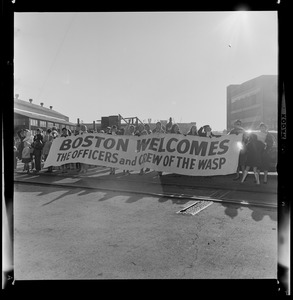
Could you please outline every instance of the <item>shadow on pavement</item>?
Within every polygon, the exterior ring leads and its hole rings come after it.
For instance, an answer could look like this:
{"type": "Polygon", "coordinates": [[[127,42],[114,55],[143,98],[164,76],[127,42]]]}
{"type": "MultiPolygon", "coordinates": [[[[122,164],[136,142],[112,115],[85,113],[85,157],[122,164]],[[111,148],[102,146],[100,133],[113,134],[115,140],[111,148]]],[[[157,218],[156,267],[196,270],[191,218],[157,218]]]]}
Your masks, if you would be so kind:
{"type": "Polygon", "coordinates": [[[231,219],[232,217],[232,219],[238,215],[238,208],[239,210],[242,206],[243,205],[236,204],[222,203],[222,206],[226,207],[225,208],[225,214],[229,216],[231,219]]]}
{"type": "Polygon", "coordinates": [[[277,210],[273,208],[261,207],[254,206],[252,205],[248,206],[244,206],[240,204],[230,203],[226,203],[224,202],[220,204],[225,207],[225,214],[231,218],[235,218],[238,214],[238,209],[240,209],[244,207],[248,207],[252,212],[251,215],[252,219],[256,221],[262,221],[262,220],[267,214],[271,220],[276,221],[277,221],[277,210]]]}
{"type": "Polygon", "coordinates": [[[267,209],[256,207],[249,207],[252,211],[252,215],[251,213],[252,218],[256,221],[260,221],[267,215],[269,216],[271,220],[276,221],[277,221],[277,210],[275,209],[267,209]]]}

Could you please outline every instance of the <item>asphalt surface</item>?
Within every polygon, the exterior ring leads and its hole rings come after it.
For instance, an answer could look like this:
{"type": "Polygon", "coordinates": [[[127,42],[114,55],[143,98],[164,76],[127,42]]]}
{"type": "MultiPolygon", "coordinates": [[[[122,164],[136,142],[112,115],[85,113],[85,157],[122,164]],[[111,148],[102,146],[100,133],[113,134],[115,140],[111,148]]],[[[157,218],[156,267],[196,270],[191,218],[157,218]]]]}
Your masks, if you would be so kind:
{"type": "MultiPolygon", "coordinates": [[[[84,187],[33,183],[25,184],[19,181],[15,184],[14,197],[14,272],[16,282],[20,280],[121,279],[269,279],[277,278],[277,212],[274,208],[215,202],[194,215],[177,213],[194,203],[194,200],[153,196],[137,193],[116,192],[84,187]]],[[[226,296],[232,290],[224,290],[226,296]]],[[[252,296],[255,291],[250,291],[252,296]]],[[[69,179],[66,177],[59,180],[69,179]]],[[[198,287],[195,292],[199,293],[198,287]]]]}
{"type": "Polygon", "coordinates": [[[109,168],[101,167],[90,168],[86,174],[80,174],[73,170],[63,173],[59,169],[47,174],[44,170],[37,174],[27,174],[22,171],[23,165],[19,163],[14,174],[14,266],[15,280],[72,279],[256,279],[277,278],[277,175],[271,175],[267,184],[255,185],[252,173],[248,176],[244,184],[233,180],[235,175],[206,177],[195,177],[172,174],[165,174],[158,176],[157,172],[149,172],[143,175],[133,172],[129,175],[124,175],[121,170],[116,170],[116,175],[109,175],[109,168]],[[211,203],[195,215],[178,213],[196,203],[211,203]]]}

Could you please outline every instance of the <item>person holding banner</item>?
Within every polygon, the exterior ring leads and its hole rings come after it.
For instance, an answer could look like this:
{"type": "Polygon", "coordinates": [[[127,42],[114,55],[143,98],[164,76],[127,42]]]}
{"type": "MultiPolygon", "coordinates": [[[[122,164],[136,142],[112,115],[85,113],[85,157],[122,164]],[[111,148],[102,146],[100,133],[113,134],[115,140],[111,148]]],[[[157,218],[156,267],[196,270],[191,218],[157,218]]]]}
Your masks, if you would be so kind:
{"type": "Polygon", "coordinates": [[[156,124],[156,125],[155,129],[151,132],[153,133],[157,133],[157,134],[161,133],[165,133],[164,128],[163,130],[161,122],[158,121],[156,124]]]}
{"type": "Polygon", "coordinates": [[[213,133],[211,128],[210,125],[205,125],[201,127],[198,132],[198,135],[202,137],[210,137],[208,138],[216,137],[220,137],[220,135],[216,135],[213,133]]]}
{"type": "Polygon", "coordinates": [[[196,125],[192,125],[188,132],[187,131],[187,135],[198,136],[197,126],[196,125]]]}
{"type": "Polygon", "coordinates": [[[172,134],[181,134],[180,129],[178,125],[179,124],[174,123],[176,124],[173,124],[171,129],[170,132],[172,134]]]}
{"type": "MultiPolygon", "coordinates": [[[[53,138],[52,134],[50,133],[52,132],[50,128],[49,127],[46,131],[46,133],[43,140],[44,144],[44,146],[42,150],[42,154],[44,158],[44,160],[45,162],[47,158],[49,153],[53,138]]],[[[48,172],[47,170],[46,172],[48,172]]],[[[52,173],[52,170],[51,171],[52,173]]]]}
{"type": "Polygon", "coordinates": [[[147,134],[152,134],[152,129],[151,131],[150,126],[147,122],[144,126],[144,127],[147,132],[147,134]]]}
{"type": "Polygon", "coordinates": [[[137,127],[137,129],[134,135],[137,136],[143,135],[142,134],[142,133],[144,129],[144,124],[142,124],[140,123],[137,127]]]}

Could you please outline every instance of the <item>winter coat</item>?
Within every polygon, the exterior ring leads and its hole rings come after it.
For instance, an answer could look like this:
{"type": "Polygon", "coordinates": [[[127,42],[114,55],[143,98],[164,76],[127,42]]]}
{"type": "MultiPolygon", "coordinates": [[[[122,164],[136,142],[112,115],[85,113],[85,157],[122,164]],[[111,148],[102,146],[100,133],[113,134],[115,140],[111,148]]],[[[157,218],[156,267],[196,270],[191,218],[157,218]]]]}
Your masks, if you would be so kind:
{"type": "Polygon", "coordinates": [[[269,133],[267,133],[267,135],[265,139],[265,146],[262,152],[261,157],[261,169],[265,171],[268,171],[270,167],[270,164],[272,160],[271,155],[271,151],[274,143],[273,136],[269,133]]]}
{"type": "Polygon", "coordinates": [[[250,167],[255,167],[260,168],[262,163],[262,153],[264,149],[264,144],[260,141],[256,139],[258,138],[253,138],[251,137],[247,144],[246,150],[247,149],[246,165],[250,167]]]}

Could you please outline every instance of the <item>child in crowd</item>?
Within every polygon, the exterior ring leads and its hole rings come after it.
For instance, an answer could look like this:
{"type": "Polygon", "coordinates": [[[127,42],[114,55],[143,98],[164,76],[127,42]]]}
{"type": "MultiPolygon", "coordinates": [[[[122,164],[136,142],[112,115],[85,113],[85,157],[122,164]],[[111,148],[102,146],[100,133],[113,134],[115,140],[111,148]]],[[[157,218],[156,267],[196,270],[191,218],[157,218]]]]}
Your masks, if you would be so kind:
{"type": "Polygon", "coordinates": [[[22,161],[24,164],[24,171],[27,171],[27,175],[28,174],[30,173],[29,164],[32,160],[31,155],[31,147],[30,149],[31,144],[27,141],[24,141],[22,155],[22,161]]]}
{"type": "MultiPolygon", "coordinates": [[[[33,170],[35,165],[34,162],[34,156],[33,152],[34,150],[31,146],[33,142],[33,137],[31,131],[27,129],[24,129],[23,133],[24,135],[23,143],[26,142],[28,142],[30,147],[30,151],[31,165],[31,170],[33,170]]],[[[25,172],[25,169],[24,170],[25,172]]]]}

